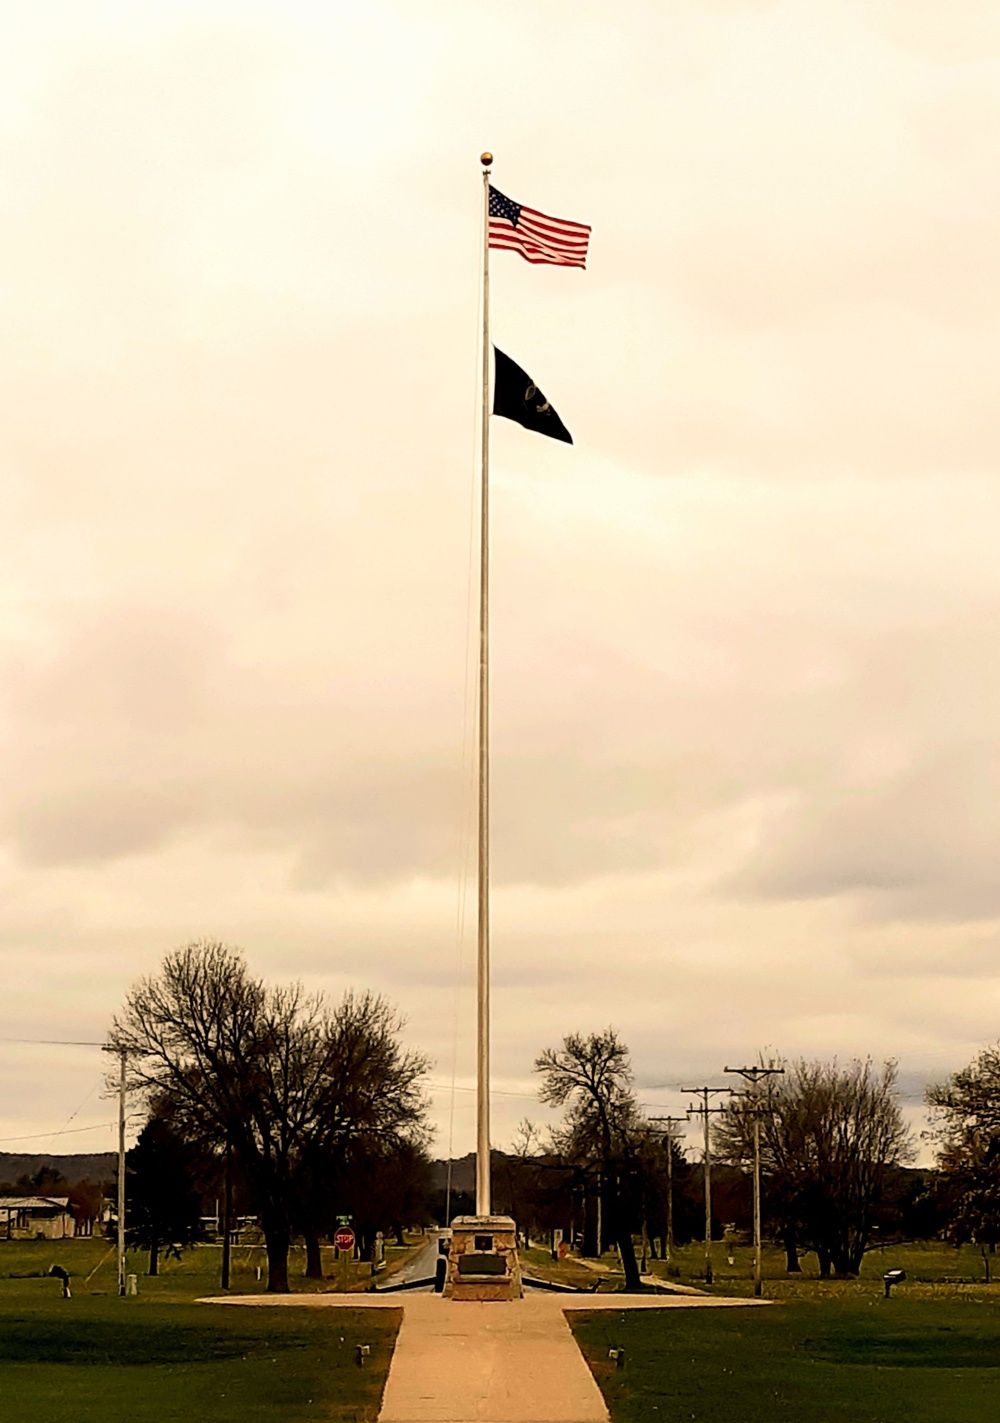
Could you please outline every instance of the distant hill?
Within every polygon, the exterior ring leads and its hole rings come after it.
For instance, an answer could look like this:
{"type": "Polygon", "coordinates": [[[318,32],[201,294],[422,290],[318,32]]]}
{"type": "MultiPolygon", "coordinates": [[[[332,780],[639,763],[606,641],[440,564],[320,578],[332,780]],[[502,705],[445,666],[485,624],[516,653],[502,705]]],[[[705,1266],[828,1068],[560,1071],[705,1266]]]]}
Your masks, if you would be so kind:
{"type": "Polygon", "coordinates": [[[114,1179],[117,1171],[117,1156],[111,1152],[67,1155],[39,1155],[6,1153],[0,1152],[0,1182],[12,1183],[22,1176],[32,1177],[44,1166],[60,1173],[71,1187],[86,1179],[98,1182],[114,1179]]]}
{"type": "MultiPolygon", "coordinates": [[[[452,1190],[458,1192],[467,1191],[471,1192],[475,1190],[475,1153],[470,1154],[452,1161],[452,1190]]],[[[430,1164],[430,1184],[432,1191],[444,1191],[446,1187],[448,1162],[444,1160],[433,1160],[430,1164]]]]}

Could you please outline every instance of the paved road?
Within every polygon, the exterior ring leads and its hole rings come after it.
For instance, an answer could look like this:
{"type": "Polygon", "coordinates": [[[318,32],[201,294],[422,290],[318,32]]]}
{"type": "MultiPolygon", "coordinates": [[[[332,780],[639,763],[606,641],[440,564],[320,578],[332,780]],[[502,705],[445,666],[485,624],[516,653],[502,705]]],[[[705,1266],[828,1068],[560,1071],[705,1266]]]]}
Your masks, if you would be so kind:
{"type": "Polygon", "coordinates": [[[434,1278],[438,1256],[438,1240],[441,1232],[437,1230],[428,1232],[428,1242],[400,1270],[393,1273],[385,1282],[399,1285],[413,1279],[434,1278]]]}

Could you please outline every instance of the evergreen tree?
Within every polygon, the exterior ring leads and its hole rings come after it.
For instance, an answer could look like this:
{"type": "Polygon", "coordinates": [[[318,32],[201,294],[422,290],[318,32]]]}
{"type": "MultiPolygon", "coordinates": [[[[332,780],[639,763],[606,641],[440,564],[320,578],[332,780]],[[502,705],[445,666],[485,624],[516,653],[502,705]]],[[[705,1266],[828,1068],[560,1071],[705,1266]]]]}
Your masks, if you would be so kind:
{"type": "Polygon", "coordinates": [[[143,1128],[134,1147],[126,1155],[126,1233],[128,1244],[149,1250],[149,1275],[157,1276],[160,1251],[175,1252],[199,1239],[201,1200],[196,1184],[197,1152],[181,1138],[167,1120],[154,1115],[143,1128]]]}

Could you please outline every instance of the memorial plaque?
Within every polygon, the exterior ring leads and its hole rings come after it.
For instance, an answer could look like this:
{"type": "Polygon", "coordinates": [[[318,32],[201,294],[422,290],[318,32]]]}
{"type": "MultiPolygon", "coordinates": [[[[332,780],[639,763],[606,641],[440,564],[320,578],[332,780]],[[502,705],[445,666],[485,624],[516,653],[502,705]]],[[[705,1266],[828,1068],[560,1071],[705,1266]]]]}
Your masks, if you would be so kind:
{"type": "Polygon", "coordinates": [[[501,1256],[491,1253],[478,1253],[468,1252],[458,1259],[458,1274],[491,1275],[505,1276],[507,1272],[504,1260],[501,1256]]]}

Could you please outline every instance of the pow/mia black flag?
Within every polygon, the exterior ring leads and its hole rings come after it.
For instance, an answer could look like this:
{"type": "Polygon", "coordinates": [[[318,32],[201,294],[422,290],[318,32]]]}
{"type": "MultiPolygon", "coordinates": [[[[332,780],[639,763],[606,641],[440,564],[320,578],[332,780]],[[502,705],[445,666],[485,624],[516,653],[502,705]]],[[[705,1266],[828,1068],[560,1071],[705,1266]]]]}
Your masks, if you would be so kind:
{"type": "Polygon", "coordinates": [[[513,361],[494,346],[495,362],[495,376],[493,414],[512,420],[526,428],[567,443],[573,444],[572,437],[555,411],[528,375],[513,361]]]}

